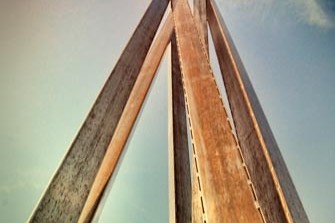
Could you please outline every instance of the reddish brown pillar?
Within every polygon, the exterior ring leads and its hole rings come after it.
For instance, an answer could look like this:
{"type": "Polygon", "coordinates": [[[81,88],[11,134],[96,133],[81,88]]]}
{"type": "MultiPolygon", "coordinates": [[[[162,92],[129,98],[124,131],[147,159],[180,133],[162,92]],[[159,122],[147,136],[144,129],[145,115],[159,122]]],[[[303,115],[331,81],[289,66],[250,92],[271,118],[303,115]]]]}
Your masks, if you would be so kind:
{"type": "Polygon", "coordinates": [[[194,0],[193,9],[194,20],[197,27],[198,32],[202,42],[208,54],[208,36],[207,19],[206,0],[194,0]]]}
{"type": "Polygon", "coordinates": [[[292,181],[277,144],[272,133],[247,74],[221,17],[216,5],[213,0],[208,0],[207,9],[208,20],[210,27],[226,90],[238,138],[245,161],[249,170],[250,174],[262,211],[267,222],[297,222],[302,223],[309,222],[292,181]]]}
{"type": "MultiPolygon", "coordinates": [[[[198,32],[198,34],[201,40],[203,46],[209,58],[208,37],[207,19],[206,12],[206,0],[194,0],[193,3],[193,16],[198,32]]],[[[195,223],[203,223],[203,219],[201,203],[201,195],[199,185],[197,178],[197,174],[195,160],[193,156],[192,157],[192,222],[195,223]]]]}
{"type": "Polygon", "coordinates": [[[194,22],[192,18],[191,11],[186,0],[177,0],[173,6],[173,10],[179,55],[187,101],[188,110],[190,116],[192,141],[194,145],[200,187],[204,221],[213,223],[232,222],[262,222],[261,217],[256,207],[252,193],[238,151],[236,143],[233,137],[221,99],[208,61],[200,40],[197,34],[197,30],[194,22]]]}

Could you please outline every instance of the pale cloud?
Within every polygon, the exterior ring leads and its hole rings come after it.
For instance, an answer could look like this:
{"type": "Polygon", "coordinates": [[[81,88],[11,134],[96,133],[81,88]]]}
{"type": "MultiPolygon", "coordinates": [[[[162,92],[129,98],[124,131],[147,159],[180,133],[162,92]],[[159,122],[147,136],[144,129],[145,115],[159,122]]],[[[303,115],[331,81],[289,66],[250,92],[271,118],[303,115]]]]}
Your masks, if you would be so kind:
{"type": "Polygon", "coordinates": [[[307,24],[311,26],[318,27],[324,29],[328,29],[335,28],[335,17],[334,12],[335,4],[328,0],[286,0],[282,1],[270,0],[219,0],[222,7],[238,9],[239,10],[244,10],[247,14],[251,15],[255,18],[262,20],[274,20],[278,17],[285,16],[290,12],[297,16],[299,22],[307,24]]]}
{"type": "Polygon", "coordinates": [[[291,4],[295,7],[296,11],[302,20],[308,24],[312,26],[316,26],[322,28],[328,29],[330,28],[334,28],[335,22],[331,15],[328,14],[326,10],[322,7],[322,1],[320,0],[290,0],[291,4]]]}

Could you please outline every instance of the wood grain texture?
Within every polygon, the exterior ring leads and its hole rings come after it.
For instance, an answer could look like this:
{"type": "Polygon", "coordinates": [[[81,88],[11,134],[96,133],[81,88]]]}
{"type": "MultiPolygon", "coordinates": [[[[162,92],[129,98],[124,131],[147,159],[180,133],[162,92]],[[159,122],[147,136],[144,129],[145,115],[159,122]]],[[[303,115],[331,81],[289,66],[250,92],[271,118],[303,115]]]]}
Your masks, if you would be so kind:
{"type": "Polygon", "coordinates": [[[77,222],[101,162],[104,156],[124,107],[126,103],[136,79],[159,25],[169,1],[167,0],[153,0],[139,24],[99,95],[94,105],[75,139],[37,207],[30,218],[29,222],[77,222]]]}
{"type": "Polygon", "coordinates": [[[195,152],[197,157],[200,180],[200,187],[202,195],[203,205],[204,221],[213,223],[234,222],[262,222],[261,217],[255,205],[252,193],[247,181],[247,177],[244,171],[234,138],[226,114],[205,52],[197,32],[196,26],[189,7],[186,0],[177,0],[173,6],[173,10],[179,57],[182,70],[184,85],[190,117],[192,141],[194,142],[195,152]]]}
{"type": "Polygon", "coordinates": [[[207,19],[206,0],[194,0],[193,7],[193,12],[194,18],[200,38],[206,49],[208,55],[208,34],[207,19]]]}
{"type": "Polygon", "coordinates": [[[169,171],[170,181],[169,185],[170,193],[169,199],[170,205],[170,216],[169,223],[192,223],[192,198],[191,175],[189,152],[188,143],[186,112],[183,87],[182,82],[175,34],[173,34],[171,41],[171,67],[169,97],[169,171]]]}
{"type": "MultiPolygon", "coordinates": [[[[208,37],[207,19],[206,10],[206,0],[194,0],[193,3],[193,16],[198,32],[198,34],[201,40],[206,52],[209,58],[208,37]]],[[[192,222],[195,223],[203,223],[203,216],[201,204],[201,198],[199,184],[197,178],[197,174],[195,160],[193,157],[192,162],[192,217],[192,222]]]]}
{"type": "Polygon", "coordinates": [[[250,174],[262,211],[267,222],[291,222],[304,223],[309,222],[306,214],[290,176],[277,144],[246,72],[232,41],[230,37],[227,29],[213,0],[207,0],[207,12],[208,20],[220,66],[221,72],[223,77],[228,98],[243,156],[248,167],[250,174]]]}

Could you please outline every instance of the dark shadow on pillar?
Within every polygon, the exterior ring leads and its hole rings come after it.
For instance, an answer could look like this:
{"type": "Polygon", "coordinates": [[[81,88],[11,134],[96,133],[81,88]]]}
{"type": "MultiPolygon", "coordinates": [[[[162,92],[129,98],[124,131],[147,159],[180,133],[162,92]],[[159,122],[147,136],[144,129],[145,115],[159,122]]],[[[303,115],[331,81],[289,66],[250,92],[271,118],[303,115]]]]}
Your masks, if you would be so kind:
{"type": "Polygon", "coordinates": [[[171,104],[170,112],[172,112],[170,123],[172,120],[170,134],[172,134],[170,138],[170,147],[169,145],[170,153],[170,164],[169,171],[174,173],[170,174],[170,185],[172,192],[170,195],[170,202],[175,202],[169,205],[173,207],[170,211],[170,223],[191,223],[192,219],[192,200],[191,175],[189,153],[188,145],[187,124],[185,108],[184,92],[182,83],[180,67],[175,34],[173,34],[171,41],[171,65],[172,67],[170,96],[171,104]]]}

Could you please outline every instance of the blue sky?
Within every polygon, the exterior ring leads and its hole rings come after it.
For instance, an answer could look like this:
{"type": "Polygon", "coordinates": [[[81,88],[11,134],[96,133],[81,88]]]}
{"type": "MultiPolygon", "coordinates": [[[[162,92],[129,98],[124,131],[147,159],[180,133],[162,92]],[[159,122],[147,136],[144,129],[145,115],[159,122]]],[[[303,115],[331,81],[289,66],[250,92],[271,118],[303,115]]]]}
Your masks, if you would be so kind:
{"type": "MultiPolygon", "coordinates": [[[[134,1],[126,0],[122,1],[90,0],[77,1],[73,0],[46,1],[42,0],[20,1],[1,0],[0,5],[0,91],[0,166],[0,222],[22,222],[26,220],[71,143],[103,84],[148,4],[149,0],[134,1]]],[[[334,208],[335,160],[335,102],[335,71],[335,2],[328,0],[219,0],[218,4],[271,126],[311,222],[333,222],[335,218],[334,208]]],[[[155,82],[128,146],[127,151],[101,214],[101,222],[167,222],[168,211],[167,182],[167,63],[163,62],[155,82]]]]}

